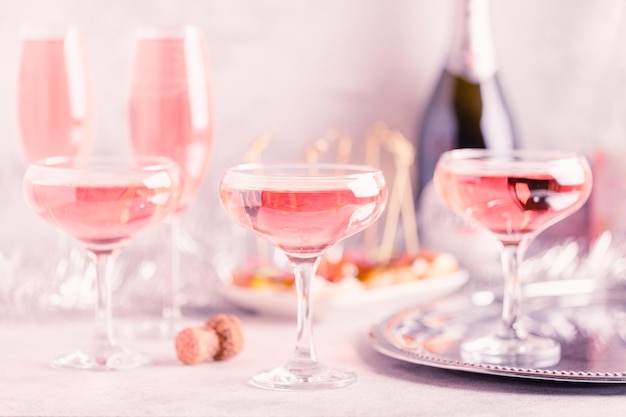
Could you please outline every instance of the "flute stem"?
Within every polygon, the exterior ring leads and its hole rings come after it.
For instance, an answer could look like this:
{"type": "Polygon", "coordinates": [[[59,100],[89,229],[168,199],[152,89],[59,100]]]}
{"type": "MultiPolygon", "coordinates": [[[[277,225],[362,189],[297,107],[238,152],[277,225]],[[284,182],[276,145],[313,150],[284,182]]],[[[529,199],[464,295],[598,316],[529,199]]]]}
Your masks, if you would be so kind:
{"type": "Polygon", "coordinates": [[[180,286],[181,256],[179,247],[179,243],[181,238],[182,219],[180,213],[176,213],[169,219],[170,233],[170,261],[171,261],[169,278],[166,281],[166,290],[162,314],[167,329],[166,333],[173,334],[177,323],[182,315],[179,299],[180,295],[180,286]]]}

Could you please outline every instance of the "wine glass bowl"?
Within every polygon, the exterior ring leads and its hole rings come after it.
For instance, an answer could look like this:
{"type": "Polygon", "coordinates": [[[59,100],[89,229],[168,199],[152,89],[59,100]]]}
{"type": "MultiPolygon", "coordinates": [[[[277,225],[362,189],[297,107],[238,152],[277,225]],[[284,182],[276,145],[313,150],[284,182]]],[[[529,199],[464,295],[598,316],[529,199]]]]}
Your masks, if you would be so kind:
{"type": "Polygon", "coordinates": [[[527,248],[533,238],[548,227],[575,212],[585,203],[591,193],[592,183],[591,168],[584,157],[568,152],[540,150],[521,150],[501,152],[487,150],[459,149],[442,154],[435,169],[434,184],[437,191],[449,208],[456,213],[478,224],[492,233],[500,243],[504,278],[503,306],[501,324],[494,334],[467,340],[461,344],[462,357],[469,361],[514,366],[546,367],[556,364],[560,359],[560,345],[556,341],[540,335],[529,334],[523,324],[521,280],[518,269],[527,248]]]}
{"type": "Polygon", "coordinates": [[[21,30],[17,105],[21,148],[25,161],[30,162],[53,156],[84,156],[90,154],[95,140],[95,114],[92,83],[86,42],[79,30],[75,27],[46,27],[27,25],[21,30]]]}
{"type": "Polygon", "coordinates": [[[184,185],[183,194],[179,203],[179,210],[186,208],[196,195],[208,171],[213,147],[213,114],[209,73],[209,60],[206,43],[199,27],[189,25],[181,27],[143,27],[138,31],[134,55],[128,109],[131,146],[136,155],[161,155],[169,157],[179,164],[184,185]]]}
{"type": "Polygon", "coordinates": [[[130,369],[150,362],[147,357],[117,344],[113,337],[111,305],[111,277],[114,259],[127,242],[143,230],[164,220],[175,210],[180,197],[181,183],[177,165],[169,159],[161,157],[136,158],[129,162],[117,157],[82,158],[53,157],[29,164],[23,182],[25,200],[36,215],[79,241],[87,250],[96,267],[96,308],[95,331],[93,341],[86,347],[54,361],[52,365],[69,368],[97,370],[130,369]]]}
{"type": "Polygon", "coordinates": [[[264,388],[301,390],[321,388],[336,388],[348,385],[356,381],[356,374],[321,365],[318,361],[312,337],[312,320],[311,287],[321,255],[329,248],[341,240],[361,231],[374,223],[384,210],[387,199],[387,187],[381,170],[365,166],[330,164],[244,164],[228,169],[224,174],[220,183],[220,202],[235,223],[273,244],[287,256],[294,270],[298,304],[298,325],[296,347],[290,360],[284,365],[256,375],[252,379],[253,384],[264,388]]]}

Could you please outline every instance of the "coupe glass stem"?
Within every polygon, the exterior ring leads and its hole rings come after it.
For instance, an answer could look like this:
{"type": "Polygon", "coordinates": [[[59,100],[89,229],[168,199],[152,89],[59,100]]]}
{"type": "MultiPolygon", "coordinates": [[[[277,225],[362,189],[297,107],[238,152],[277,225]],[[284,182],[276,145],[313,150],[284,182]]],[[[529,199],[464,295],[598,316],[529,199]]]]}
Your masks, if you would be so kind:
{"type": "Polygon", "coordinates": [[[290,360],[290,366],[297,368],[302,367],[309,368],[317,364],[317,356],[313,340],[312,317],[312,288],[313,280],[321,257],[307,258],[301,258],[290,256],[289,258],[294,269],[296,289],[297,293],[297,336],[295,349],[290,360]]]}
{"type": "Polygon", "coordinates": [[[95,312],[95,324],[94,343],[97,347],[108,348],[114,345],[112,323],[112,293],[111,282],[115,257],[117,251],[113,250],[100,251],[90,250],[88,252],[94,263],[96,268],[96,282],[97,288],[95,312]]]}
{"type": "Polygon", "coordinates": [[[502,320],[498,335],[503,338],[508,339],[523,339],[528,335],[520,322],[522,314],[521,309],[523,295],[522,291],[521,278],[519,274],[519,267],[529,243],[530,238],[524,238],[519,242],[502,242],[501,255],[501,259],[503,268],[504,286],[502,316],[502,320]]]}

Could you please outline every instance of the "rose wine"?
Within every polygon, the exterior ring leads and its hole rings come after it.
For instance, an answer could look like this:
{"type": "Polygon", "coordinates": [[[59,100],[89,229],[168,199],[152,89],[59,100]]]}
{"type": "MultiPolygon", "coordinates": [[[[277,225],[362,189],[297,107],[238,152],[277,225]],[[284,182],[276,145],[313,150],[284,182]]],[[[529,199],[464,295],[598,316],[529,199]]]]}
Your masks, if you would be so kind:
{"type": "Polygon", "coordinates": [[[435,174],[435,184],[447,205],[460,215],[472,218],[494,233],[513,237],[538,231],[576,211],[585,202],[591,191],[590,175],[581,175],[579,170],[573,169],[569,171],[566,163],[562,168],[553,172],[538,172],[530,168],[526,171],[482,171],[452,167],[438,167],[435,174]]]}
{"type": "Polygon", "coordinates": [[[333,184],[317,189],[294,189],[277,186],[268,189],[222,184],[220,191],[220,197],[224,206],[238,224],[264,237],[289,254],[317,254],[342,239],[363,230],[377,219],[386,201],[387,188],[371,182],[371,187],[358,193],[342,184],[333,184]]]}
{"type": "Polygon", "coordinates": [[[89,246],[102,246],[115,245],[132,237],[138,232],[148,226],[156,223],[172,212],[179,189],[177,184],[172,184],[170,177],[157,173],[142,178],[130,180],[121,177],[117,177],[113,174],[98,178],[87,177],[74,181],[55,181],[53,177],[48,179],[44,178],[25,182],[25,192],[26,198],[36,214],[89,246]]]}
{"type": "Polygon", "coordinates": [[[75,31],[70,31],[66,37],[50,38],[26,38],[22,39],[18,87],[18,118],[21,137],[21,147],[26,161],[31,162],[45,157],[56,156],[77,156],[89,154],[93,145],[95,132],[93,100],[84,42],[75,31]]]}
{"type": "Polygon", "coordinates": [[[131,144],[136,155],[160,155],[169,157],[178,163],[181,168],[184,186],[179,208],[183,210],[197,193],[208,170],[213,143],[213,116],[208,72],[209,64],[204,41],[196,31],[184,32],[190,36],[183,38],[143,37],[137,42],[129,102],[129,119],[131,144]]]}

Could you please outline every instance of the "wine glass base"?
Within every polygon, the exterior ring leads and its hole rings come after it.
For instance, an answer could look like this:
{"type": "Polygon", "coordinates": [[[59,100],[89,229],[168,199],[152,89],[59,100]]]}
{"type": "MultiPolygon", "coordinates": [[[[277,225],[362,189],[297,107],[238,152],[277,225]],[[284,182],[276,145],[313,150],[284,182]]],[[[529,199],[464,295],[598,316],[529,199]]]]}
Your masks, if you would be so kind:
{"type": "Polygon", "coordinates": [[[148,339],[157,339],[164,340],[174,338],[179,331],[183,329],[183,325],[182,320],[169,320],[156,318],[143,320],[129,324],[122,329],[121,333],[131,338],[148,339]]]}
{"type": "Polygon", "coordinates": [[[561,348],[559,343],[552,339],[531,335],[521,339],[514,338],[509,339],[495,335],[491,336],[486,336],[468,340],[461,344],[461,356],[463,360],[472,363],[481,363],[515,367],[538,368],[553,366],[559,362],[561,357],[561,348]]]}
{"type": "Polygon", "coordinates": [[[292,369],[285,367],[278,367],[259,374],[252,377],[250,382],[255,386],[268,389],[281,390],[311,390],[340,388],[348,386],[357,381],[357,376],[354,372],[349,372],[318,365],[314,367],[302,369],[292,369]]]}
{"type": "Polygon", "coordinates": [[[151,362],[150,358],[143,354],[126,348],[114,345],[115,346],[89,346],[80,350],[75,351],[52,361],[52,367],[59,368],[84,370],[97,371],[107,371],[128,370],[147,365],[151,362]]]}

